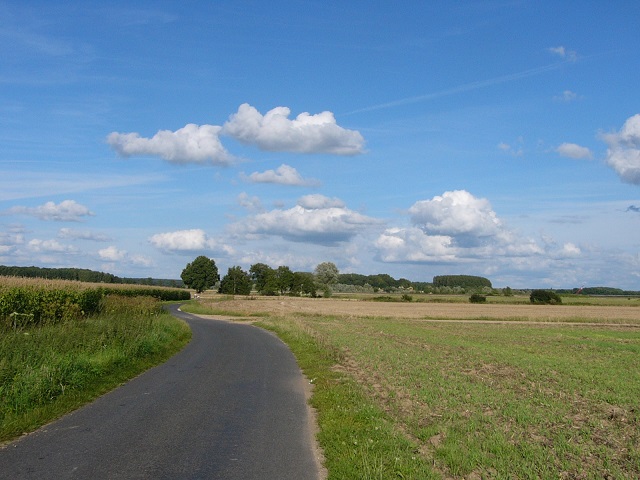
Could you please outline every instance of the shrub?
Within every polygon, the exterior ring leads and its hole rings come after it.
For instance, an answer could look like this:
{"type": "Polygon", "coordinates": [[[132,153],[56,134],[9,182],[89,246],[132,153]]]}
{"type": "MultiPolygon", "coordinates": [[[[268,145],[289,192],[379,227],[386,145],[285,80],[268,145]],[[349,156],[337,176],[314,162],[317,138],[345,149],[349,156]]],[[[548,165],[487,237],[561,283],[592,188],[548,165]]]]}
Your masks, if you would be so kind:
{"type": "Polygon", "coordinates": [[[475,293],[470,296],[469,301],[472,303],[486,303],[486,296],[476,293],[475,293]]]}
{"type": "Polygon", "coordinates": [[[560,296],[554,292],[549,290],[533,290],[530,295],[530,302],[533,304],[561,304],[562,300],[560,296]]]}

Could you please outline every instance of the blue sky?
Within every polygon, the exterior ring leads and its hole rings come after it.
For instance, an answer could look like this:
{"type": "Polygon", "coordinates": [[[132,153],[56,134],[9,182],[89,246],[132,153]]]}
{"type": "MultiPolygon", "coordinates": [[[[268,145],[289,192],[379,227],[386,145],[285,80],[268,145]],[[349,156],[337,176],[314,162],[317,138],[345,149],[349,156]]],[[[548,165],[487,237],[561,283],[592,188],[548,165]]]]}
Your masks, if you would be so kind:
{"type": "Polygon", "coordinates": [[[91,268],[123,276],[177,278],[186,264],[200,254],[214,258],[223,275],[230,266],[248,267],[257,262],[311,272],[319,262],[333,261],[342,272],[379,273],[427,282],[436,274],[486,275],[495,286],[564,288],[603,285],[640,290],[640,4],[636,1],[583,1],[339,2],[278,0],[194,2],[0,2],[0,264],[91,268]]]}

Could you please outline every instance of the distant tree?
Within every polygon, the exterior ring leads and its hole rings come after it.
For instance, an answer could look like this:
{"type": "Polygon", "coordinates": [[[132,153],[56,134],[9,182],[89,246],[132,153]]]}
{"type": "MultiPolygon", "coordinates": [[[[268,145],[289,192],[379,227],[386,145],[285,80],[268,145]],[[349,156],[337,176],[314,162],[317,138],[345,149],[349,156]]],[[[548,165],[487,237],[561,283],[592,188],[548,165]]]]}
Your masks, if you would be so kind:
{"type": "Polygon", "coordinates": [[[504,288],[503,291],[504,296],[513,296],[513,290],[508,286],[504,288]]]}
{"type": "Polygon", "coordinates": [[[293,278],[292,289],[291,293],[293,293],[296,295],[308,295],[312,297],[316,296],[317,289],[317,285],[313,274],[308,272],[294,272],[293,278]]]}
{"type": "Polygon", "coordinates": [[[443,275],[433,277],[433,283],[434,287],[450,287],[472,288],[476,289],[486,287],[492,288],[491,281],[486,278],[477,276],[465,275],[443,275]]]}
{"type": "Polygon", "coordinates": [[[486,303],[486,296],[476,293],[475,293],[471,295],[469,299],[470,303],[486,303]]]}
{"type": "Polygon", "coordinates": [[[530,302],[533,304],[561,304],[562,300],[560,296],[556,293],[552,291],[548,290],[533,290],[530,295],[530,302]]]}
{"type": "Polygon", "coordinates": [[[256,263],[250,267],[249,272],[254,283],[256,290],[260,293],[265,294],[266,287],[269,282],[269,277],[272,277],[274,273],[273,269],[267,265],[263,263],[256,263]]]}
{"type": "Polygon", "coordinates": [[[294,275],[290,268],[287,266],[279,266],[275,271],[275,284],[280,294],[284,295],[290,291],[291,291],[293,285],[294,275]]]}
{"type": "Polygon", "coordinates": [[[187,264],[181,274],[181,278],[186,286],[195,289],[199,294],[205,290],[212,288],[220,278],[218,273],[218,269],[214,260],[204,256],[199,256],[192,262],[187,264]]]}
{"type": "Polygon", "coordinates": [[[339,271],[335,264],[331,262],[322,262],[315,267],[314,274],[315,280],[319,287],[323,289],[325,296],[330,296],[331,292],[331,286],[337,283],[339,278],[339,271]]]}
{"type": "Polygon", "coordinates": [[[235,266],[228,269],[228,273],[222,278],[219,289],[219,293],[235,295],[248,295],[251,293],[252,285],[250,274],[242,270],[240,266],[235,266]]]}

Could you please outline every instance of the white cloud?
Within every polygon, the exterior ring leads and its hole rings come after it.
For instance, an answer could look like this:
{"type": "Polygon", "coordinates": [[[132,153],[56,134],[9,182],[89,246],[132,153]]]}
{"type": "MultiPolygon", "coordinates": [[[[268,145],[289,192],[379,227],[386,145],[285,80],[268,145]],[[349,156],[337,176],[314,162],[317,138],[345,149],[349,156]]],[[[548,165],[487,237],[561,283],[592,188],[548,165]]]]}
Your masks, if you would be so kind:
{"type": "Polygon", "coordinates": [[[319,181],[312,179],[305,180],[295,168],[285,164],[283,164],[275,170],[268,170],[262,173],[254,172],[244,178],[253,183],[268,183],[293,186],[314,186],[319,185],[319,181]]]}
{"type": "Polygon", "coordinates": [[[392,262],[444,263],[459,261],[457,248],[452,245],[453,240],[450,236],[434,235],[429,235],[419,228],[405,228],[394,228],[388,229],[378,237],[374,244],[378,251],[378,255],[383,262],[392,262]]]}
{"type": "Polygon", "coordinates": [[[59,238],[67,239],[80,240],[86,240],[102,242],[109,241],[110,237],[106,235],[89,231],[83,231],[77,230],[70,228],[61,228],[58,234],[59,238]]]}
{"type": "Polygon", "coordinates": [[[158,131],[152,138],[143,138],[137,133],[121,133],[113,132],[107,136],[107,143],[122,157],[138,156],[157,156],[172,163],[182,164],[191,163],[211,163],[217,165],[228,165],[233,163],[234,157],[227,152],[219,140],[220,126],[187,124],[186,126],[174,132],[167,130],[158,131]]]}
{"type": "Polygon", "coordinates": [[[76,248],[72,246],[62,244],[55,239],[45,240],[36,239],[32,239],[27,243],[27,247],[30,251],[40,253],[73,253],[78,252],[76,248]]]}
{"type": "Polygon", "coordinates": [[[574,143],[568,143],[564,142],[556,148],[556,152],[562,156],[575,159],[589,159],[593,158],[593,155],[589,148],[578,145],[574,143]]]}
{"type": "Polygon", "coordinates": [[[117,264],[129,264],[138,267],[148,268],[155,265],[154,261],[150,258],[141,254],[130,254],[125,250],[120,249],[115,246],[110,246],[98,251],[98,256],[101,260],[109,263],[104,265],[106,270],[111,270],[118,269],[117,264]]]}
{"type": "Polygon", "coordinates": [[[126,250],[121,250],[114,246],[110,246],[105,248],[98,251],[98,255],[102,260],[114,262],[124,260],[127,254],[126,250]]]}
{"type": "Polygon", "coordinates": [[[569,242],[564,244],[561,250],[561,252],[562,256],[567,257],[575,257],[580,256],[582,252],[580,248],[574,244],[569,242]]]}
{"type": "Polygon", "coordinates": [[[344,202],[336,197],[330,198],[320,194],[310,194],[302,197],[298,200],[297,204],[306,209],[316,209],[337,208],[341,208],[345,207],[344,202]]]}
{"type": "Polygon", "coordinates": [[[238,195],[237,200],[239,205],[248,210],[256,212],[259,212],[264,210],[261,203],[260,199],[256,196],[250,196],[245,192],[243,192],[238,195]]]}
{"type": "Polygon", "coordinates": [[[358,131],[345,129],[337,125],[333,113],[327,111],[313,115],[306,112],[299,114],[293,121],[288,118],[291,112],[288,107],[277,107],[267,112],[264,116],[254,107],[245,103],[240,106],[237,113],[233,114],[223,127],[223,133],[232,137],[245,144],[255,145],[262,150],[273,151],[282,151],[300,153],[326,153],[338,155],[353,155],[364,153],[364,139],[358,131]]]}
{"type": "Polygon", "coordinates": [[[285,210],[274,210],[253,216],[235,225],[235,229],[238,233],[253,235],[268,235],[279,236],[287,240],[312,243],[322,245],[334,245],[348,240],[372,226],[380,225],[380,221],[353,211],[345,207],[342,201],[325,197],[321,195],[311,195],[301,198],[295,207],[285,210]]]}
{"type": "Polygon", "coordinates": [[[572,62],[576,61],[578,57],[576,51],[568,49],[562,45],[557,47],[552,47],[548,49],[551,53],[564,59],[572,62]]]}
{"type": "Polygon", "coordinates": [[[144,255],[140,254],[133,254],[128,257],[129,262],[133,265],[143,267],[151,267],[155,265],[154,261],[150,258],[144,255]]]}
{"type": "Polygon", "coordinates": [[[0,232],[0,255],[4,255],[10,253],[17,247],[25,243],[25,239],[22,231],[9,231],[7,232],[0,232]]]}
{"type": "Polygon", "coordinates": [[[10,208],[6,213],[13,214],[19,214],[33,216],[42,220],[53,221],[81,221],[82,217],[95,215],[88,208],[72,200],[66,200],[56,205],[53,201],[47,202],[43,205],[35,207],[17,206],[10,208]]]}
{"type": "Polygon", "coordinates": [[[488,200],[475,197],[465,190],[447,191],[441,196],[436,196],[429,200],[418,201],[408,210],[413,224],[430,233],[454,236],[469,235],[476,237],[480,237],[496,235],[501,228],[501,223],[492,209],[488,200]]]}
{"type": "Polygon", "coordinates": [[[608,144],[606,163],[615,170],[624,182],[636,185],[640,185],[640,114],[636,114],[626,120],[620,131],[616,133],[605,134],[601,134],[601,138],[608,144]]]}
{"type": "MultiPolygon", "coordinates": [[[[546,253],[544,248],[531,239],[523,238],[505,227],[492,209],[488,200],[475,197],[465,190],[459,190],[445,193],[430,200],[418,201],[408,210],[413,226],[406,228],[388,228],[375,242],[379,258],[385,262],[408,263],[451,264],[482,260],[491,260],[494,267],[500,262],[514,264],[533,257],[537,258],[546,253]]],[[[576,254],[577,247],[565,246],[566,253],[576,254]]]]}
{"type": "Polygon", "coordinates": [[[215,239],[210,237],[202,229],[191,229],[155,234],[149,238],[149,242],[155,247],[161,250],[177,252],[184,251],[219,251],[228,254],[234,254],[234,249],[215,239]]]}

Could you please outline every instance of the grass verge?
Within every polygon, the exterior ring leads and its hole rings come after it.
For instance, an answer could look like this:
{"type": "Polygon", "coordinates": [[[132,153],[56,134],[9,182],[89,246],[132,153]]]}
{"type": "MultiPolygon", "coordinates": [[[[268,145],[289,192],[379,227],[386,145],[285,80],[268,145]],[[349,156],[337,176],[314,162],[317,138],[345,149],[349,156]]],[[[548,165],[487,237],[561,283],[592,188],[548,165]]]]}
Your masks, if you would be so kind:
{"type": "Polygon", "coordinates": [[[416,454],[417,445],[397,430],[392,419],[368,397],[366,392],[354,379],[334,368],[340,353],[311,334],[298,322],[286,322],[270,319],[265,319],[255,324],[275,333],[289,345],[306,377],[315,385],[311,403],[318,413],[319,439],[325,458],[325,466],[328,471],[328,479],[383,479],[387,478],[424,479],[438,478],[425,459],[416,454]]]}
{"type": "Polygon", "coordinates": [[[84,319],[17,330],[6,330],[0,333],[0,441],[6,441],[33,430],[79,407],[151,367],[163,362],[187,344],[191,335],[189,326],[161,310],[158,301],[147,299],[111,299],[104,309],[104,313],[84,319]]]}

